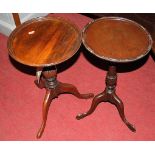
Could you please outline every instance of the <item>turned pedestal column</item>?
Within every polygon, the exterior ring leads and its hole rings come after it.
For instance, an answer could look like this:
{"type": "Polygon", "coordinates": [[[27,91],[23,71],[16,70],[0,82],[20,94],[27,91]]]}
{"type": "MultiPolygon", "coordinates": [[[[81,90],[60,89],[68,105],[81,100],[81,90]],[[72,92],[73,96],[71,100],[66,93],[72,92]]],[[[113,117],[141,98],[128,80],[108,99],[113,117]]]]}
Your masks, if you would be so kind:
{"type": "MultiPolygon", "coordinates": [[[[132,124],[128,122],[124,113],[124,105],[120,98],[116,94],[116,86],[117,80],[116,63],[120,63],[122,65],[127,62],[132,64],[132,61],[137,61],[146,55],[150,51],[152,44],[152,39],[150,35],[146,30],[146,29],[137,23],[133,21],[124,18],[116,17],[104,17],[93,21],[87,24],[83,30],[82,36],[82,40],[87,50],[94,55],[101,59],[105,60],[109,62],[109,69],[107,73],[105,83],[106,81],[106,86],[105,90],[101,93],[95,96],[93,100],[90,108],[87,112],[77,115],[76,119],[81,119],[93,113],[98,105],[103,102],[109,102],[116,106],[117,109],[122,120],[127,126],[131,131],[135,132],[136,130],[132,124]]],[[[132,95],[132,93],[129,94],[132,95]]]]}
{"type": "Polygon", "coordinates": [[[42,109],[42,118],[43,118],[41,126],[37,134],[37,138],[40,138],[43,133],[43,132],[45,128],[48,112],[50,105],[50,104],[54,98],[56,98],[61,94],[68,93],[73,95],[77,97],[77,98],[84,99],[92,98],[94,95],[92,93],[86,94],[81,94],[78,90],[74,85],[60,82],[57,79],[57,71],[55,70],[45,70],[47,71],[43,71],[40,79],[38,83],[38,80],[35,80],[35,83],[40,89],[45,88],[46,90],[45,98],[44,99],[42,109]]]}
{"type": "Polygon", "coordinates": [[[106,86],[105,90],[101,93],[95,96],[92,102],[92,104],[90,108],[87,113],[78,114],[76,118],[78,119],[78,120],[83,118],[93,113],[98,105],[100,104],[98,103],[105,102],[109,102],[116,106],[117,109],[122,120],[127,126],[131,131],[135,132],[136,130],[134,126],[130,123],[128,121],[125,116],[124,111],[124,106],[122,100],[117,96],[116,92],[117,76],[116,67],[114,66],[109,66],[109,69],[107,73],[105,83],[106,81],[106,86]]]}
{"type": "Polygon", "coordinates": [[[62,83],[57,80],[57,73],[56,69],[52,69],[58,64],[62,63],[67,60],[71,58],[78,50],[81,44],[81,33],[77,26],[72,23],[68,20],[64,19],[60,17],[39,17],[26,22],[17,27],[10,35],[8,41],[8,48],[10,56],[17,61],[23,64],[30,66],[36,67],[37,69],[36,75],[37,79],[35,83],[40,89],[45,88],[46,92],[43,103],[42,112],[42,123],[40,128],[37,134],[37,138],[41,137],[45,128],[47,118],[48,110],[50,106],[51,101],[60,94],[67,93],[73,94],[75,96],[82,99],[85,99],[93,97],[93,93],[87,94],[81,94],[73,84],[62,83]]]}

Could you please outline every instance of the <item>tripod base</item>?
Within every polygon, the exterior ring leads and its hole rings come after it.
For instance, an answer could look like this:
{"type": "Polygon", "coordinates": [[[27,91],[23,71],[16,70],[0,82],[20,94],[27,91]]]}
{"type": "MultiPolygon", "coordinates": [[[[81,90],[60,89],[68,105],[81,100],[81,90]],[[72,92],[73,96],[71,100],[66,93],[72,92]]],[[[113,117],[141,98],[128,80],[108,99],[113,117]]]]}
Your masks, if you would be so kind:
{"type": "Polygon", "coordinates": [[[90,108],[86,113],[79,114],[76,116],[76,120],[77,118],[78,120],[83,118],[93,113],[98,105],[100,104],[98,103],[105,102],[109,102],[116,106],[117,109],[122,120],[132,132],[135,132],[136,130],[134,126],[130,123],[127,120],[124,113],[124,107],[123,103],[120,98],[116,95],[115,90],[117,79],[116,68],[115,66],[111,66],[110,65],[109,70],[106,77],[106,86],[105,90],[101,93],[95,96],[92,102],[92,104],[90,108]]]}
{"type": "Polygon", "coordinates": [[[44,131],[47,119],[48,112],[50,105],[50,104],[54,98],[59,97],[57,96],[64,93],[68,93],[73,95],[77,97],[78,98],[82,99],[86,99],[94,97],[95,96],[91,93],[85,94],[80,94],[76,87],[73,85],[65,83],[62,83],[56,80],[56,76],[57,74],[55,70],[50,70],[52,71],[43,71],[43,75],[38,84],[38,80],[35,80],[35,83],[40,89],[45,88],[46,90],[46,92],[43,103],[42,112],[43,118],[41,126],[37,134],[37,138],[41,138],[42,135],[44,131]]]}

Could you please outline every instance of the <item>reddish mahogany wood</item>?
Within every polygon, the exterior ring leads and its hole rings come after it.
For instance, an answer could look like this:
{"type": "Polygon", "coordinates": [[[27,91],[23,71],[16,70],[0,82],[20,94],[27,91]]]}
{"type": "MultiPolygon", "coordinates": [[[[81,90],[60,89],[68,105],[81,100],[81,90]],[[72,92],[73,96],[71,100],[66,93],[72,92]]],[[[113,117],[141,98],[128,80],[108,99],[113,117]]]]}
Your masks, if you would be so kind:
{"type": "Polygon", "coordinates": [[[71,57],[76,53],[80,46],[81,42],[81,33],[75,25],[68,21],[62,18],[58,17],[42,17],[40,18],[36,18],[26,22],[16,28],[9,37],[8,42],[8,48],[10,56],[21,63],[31,66],[37,67],[37,75],[36,73],[37,80],[35,80],[35,84],[40,88],[45,88],[46,94],[43,102],[42,113],[42,123],[40,128],[37,134],[37,138],[41,137],[45,128],[49,107],[52,100],[60,94],[67,93],[72,94],[77,97],[83,99],[87,99],[95,96],[91,93],[85,94],[81,94],[74,85],[63,83],[57,81],[57,74],[56,70],[52,70],[48,68],[44,69],[42,68],[49,66],[58,64],[65,61],[71,57]]]}
{"type": "Polygon", "coordinates": [[[92,22],[87,25],[83,31],[83,42],[86,48],[93,54],[102,59],[104,59],[110,61],[111,63],[108,70],[105,82],[106,82],[106,86],[105,90],[101,93],[95,96],[93,100],[90,108],[87,112],[79,114],[76,118],[79,120],[93,113],[98,105],[102,102],[109,102],[115,105],[119,113],[122,120],[127,126],[131,131],[135,132],[136,130],[134,126],[130,123],[128,121],[124,113],[124,107],[123,103],[120,98],[116,95],[116,90],[117,76],[116,67],[114,62],[125,62],[134,61],[139,59],[143,57],[150,51],[152,44],[152,39],[150,35],[143,27],[136,23],[130,20],[122,18],[115,17],[104,17],[106,18],[101,18],[92,22]]]}
{"type": "Polygon", "coordinates": [[[8,42],[8,47],[10,56],[21,63],[31,66],[41,67],[54,65],[63,62],[73,56],[79,48],[81,43],[81,34],[77,26],[73,24],[67,20],[64,19],[59,17],[39,17],[26,22],[19,26],[13,31],[9,37],[8,42]]]}
{"type": "Polygon", "coordinates": [[[152,41],[151,37],[147,31],[140,25],[133,21],[124,18],[112,17],[105,17],[96,20],[88,24],[83,31],[84,31],[83,36],[83,41],[85,45],[89,50],[91,52],[100,58],[116,62],[126,62],[133,61],[139,59],[148,53],[151,47],[152,41]]]}
{"type": "Polygon", "coordinates": [[[105,102],[109,102],[115,105],[123,122],[124,122],[131,131],[135,132],[136,130],[134,126],[127,120],[125,115],[124,112],[124,106],[122,100],[116,95],[116,91],[115,89],[117,82],[117,76],[116,67],[114,66],[110,66],[109,69],[108,73],[107,71],[106,82],[106,86],[105,90],[101,93],[95,96],[92,102],[92,104],[90,108],[87,113],[78,114],[76,117],[78,120],[83,118],[93,113],[98,105],[100,104],[98,103],[105,102]]]}
{"type": "Polygon", "coordinates": [[[44,88],[46,89],[46,93],[43,104],[42,112],[43,118],[41,126],[37,134],[37,138],[41,138],[42,135],[44,131],[47,119],[48,112],[50,104],[54,98],[59,97],[57,96],[64,93],[68,93],[73,95],[77,97],[77,98],[84,99],[92,98],[94,95],[92,93],[86,94],[81,94],[74,85],[70,84],[64,83],[57,81],[56,76],[57,78],[57,74],[56,70],[49,70],[47,71],[43,71],[41,79],[39,83],[37,82],[39,81],[35,80],[35,84],[41,89],[44,88]]]}

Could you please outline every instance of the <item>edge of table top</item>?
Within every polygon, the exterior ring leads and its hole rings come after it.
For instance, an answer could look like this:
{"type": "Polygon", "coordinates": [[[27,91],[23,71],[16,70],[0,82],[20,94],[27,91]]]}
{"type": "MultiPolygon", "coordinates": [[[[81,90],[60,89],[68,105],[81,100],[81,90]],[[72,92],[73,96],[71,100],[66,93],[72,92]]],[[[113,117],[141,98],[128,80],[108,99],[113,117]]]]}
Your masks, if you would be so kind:
{"type": "Polygon", "coordinates": [[[77,25],[76,25],[71,21],[68,19],[66,19],[62,17],[50,17],[52,16],[48,17],[47,16],[43,17],[37,17],[27,21],[23,23],[14,29],[10,35],[7,42],[7,46],[9,53],[10,56],[18,62],[28,66],[37,67],[46,67],[59,64],[64,62],[66,61],[75,55],[79,49],[81,45],[82,41],[81,37],[82,37],[81,31],[80,30],[77,25]],[[56,63],[42,64],[28,64],[21,60],[14,56],[16,55],[12,54],[14,53],[12,47],[12,41],[14,38],[16,33],[20,32],[20,30],[21,30],[28,25],[34,22],[36,22],[44,20],[53,20],[51,19],[60,20],[71,25],[72,27],[76,29],[76,30],[79,34],[78,42],[78,46],[76,50],[75,50],[71,56],[61,62],[56,63]]]}
{"type": "Polygon", "coordinates": [[[103,59],[107,61],[119,63],[124,63],[136,61],[147,55],[150,51],[152,47],[153,43],[153,42],[152,38],[150,34],[143,26],[136,22],[132,20],[126,18],[120,17],[116,17],[110,16],[112,17],[108,16],[110,17],[102,17],[89,22],[84,28],[82,31],[82,41],[87,50],[92,54],[101,59],[103,59]],[[149,44],[149,45],[146,52],[145,53],[145,54],[139,56],[133,59],[117,59],[101,56],[97,55],[94,51],[94,50],[89,47],[86,42],[85,39],[84,34],[85,36],[85,32],[90,25],[97,21],[103,20],[105,19],[118,20],[130,22],[136,25],[145,31],[148,36],[149,44]]]}

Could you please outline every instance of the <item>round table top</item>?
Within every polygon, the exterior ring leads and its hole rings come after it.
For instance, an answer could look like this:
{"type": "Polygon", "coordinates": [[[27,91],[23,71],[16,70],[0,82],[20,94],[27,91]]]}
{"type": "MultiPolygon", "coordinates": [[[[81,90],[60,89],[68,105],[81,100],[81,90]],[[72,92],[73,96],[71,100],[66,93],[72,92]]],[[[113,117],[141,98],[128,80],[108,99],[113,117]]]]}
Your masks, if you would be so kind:
{"type": "Polygon", "coordinates": [[[40,18],[35,18],[26,22],[22,24],[13,31],[9,37],[8,42],[8,48],[10,56],[14,58],[17,61],[23,64],[36,67],[42,67],[55,65],[65,61],[74,55],[78,50],[81,44],[81,33],[77,26],[72,23],[71,22],[60,17],[38,17],[40,18]]]}
{"type": "Polygon", "coordinates": [[[88,23],[84,29],[82,35],[82,40],[86,48],[93,54],[102,59],[104,59],[113,62],[128,62],[137,60],[141,58],[147,54],[150,50],[152,46],[152,39],[149,33],[142,26],[135,22],[124,18],[116,17],[103,17],[88,23]]]}

